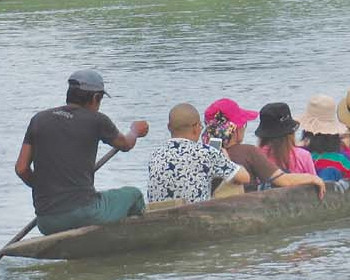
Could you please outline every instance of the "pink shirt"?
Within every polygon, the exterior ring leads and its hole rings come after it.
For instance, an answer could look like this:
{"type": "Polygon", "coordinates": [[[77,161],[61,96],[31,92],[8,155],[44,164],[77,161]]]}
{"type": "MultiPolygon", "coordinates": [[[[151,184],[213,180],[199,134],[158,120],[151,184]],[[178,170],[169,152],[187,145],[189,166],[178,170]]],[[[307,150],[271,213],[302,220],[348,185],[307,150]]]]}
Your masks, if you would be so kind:
{"type": "MultiPolygon", "coordinates": [[[[311,174],[316,175],[315,167],[314,166],[310,152],[302,148],[298,147],[294,147],[293,150],[290,155],[289,170],[292,173],[307,173],[311,174]]],[[[268,157],[270,161],[276,164],[275,158],[268,156],[268,146],[265,146],[259,149],[268,157]]]]}

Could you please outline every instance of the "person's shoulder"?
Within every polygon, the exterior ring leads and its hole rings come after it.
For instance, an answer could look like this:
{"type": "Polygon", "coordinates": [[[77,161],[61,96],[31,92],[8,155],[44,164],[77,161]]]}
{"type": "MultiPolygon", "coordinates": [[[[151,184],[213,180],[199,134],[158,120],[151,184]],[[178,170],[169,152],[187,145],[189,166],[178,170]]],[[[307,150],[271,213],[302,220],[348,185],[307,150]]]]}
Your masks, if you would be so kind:
{"type": "Polygon", "coordinates": [[[349,159],[345,154],[340,152],[337,152],[335,153],[337,157],[343,161],[350,163],[350,160],[349,159]]]}
{"type": "Polygon", "coordinates": [[[195,143],[199,148],[207,151],[213,152],[217,152],[219,151],[215,148],[207,144],[205,144],[201,142],[196,142],[198,143],[195,143]]]}
{"type": "Polygon", "coordinates": [[[311,153],[306,149],[305,148],[296,146],[296,147],[293,148],[294,152],[300,155],[309,156],[311,156],[311,153]]]}
{"type": "Polygon", "coordinates": [[[110,120],[110,117],[106,114],[102,112],[98,111],[97,112],[93,112],[89,110],[88,109],[88,113],[89,113],[95,117],[101,119],[106,119],[110,120]]]}
{"type": "Polygon", "coordinates": [[[197,148],[198,152],[200,152],[204,155],[206,154],[210,156],[224,156],[224,154],[216,148],[211,146],[207,144],[205,144],[201,142],[194,143],[197,148]]]}
{"type": "Polygon", "coordinates": [[[203,148],[204,144],[203,144],[200,142],[196,142],[189,139],[183,138],[171,138],[165,143],[168,143],[166,144],[175,148],[180,147],[197,148],[203,148]]]}
{"type": "Polygon", "coordinates": [[[166,144],[166,148],[170,150],[178,150],[182,152],[180,153],[191,153],[192,155],[196,155],[196,154],[201,157],[204,157],[220,153],[218,150],[213,147],[212,147],[201,142],[196,142],[188,139],[182,138],[170,138],[166,144]]]}
{"type": "Polygon", "coordinates": [[[35,114],[36,115],[42,115],[51,113],[56,110],[63,108],[65,106],[58,106],[56,107],[48,108],[40,111],[35,114]]]}
{"type": "Polygon", "coordinates": [[[199,153],[199,152],[203,154],[214,152],[215,152],[216,149],[212,147],[201,142],[197,142],[187,139],[180,139],[172,138],[174,139],[170,139],[169,142],[172,147],[182,147],[180,148],[187,150],[191,150],[194,154],[195,152],[199,153]]]}
{"type": "Polygon", "coordinates": [[[171,139],[168,139],[170,140],[159,142],[154,144],[154,146],[152,150],[152,155],[155,155],[161,152],[163,152],[172,149],[177,148],[177,146],[179,146],[178,142],[171,139]]]}
{"type": "Polygon", "coordinates": [[[45,118],[49,115],[56,110],[59,110],[57,109],[62,108],[62,106],[58,107],[55,107],[42,110],[36,113],[32,116],[32,119],[36,119],[45,118]]]}
{"type": "Polygon", "coordinates": [[[199,148],[198,152],[200,153],[202,157],[207,158],[211,160],[217,161],[217,160],[221,161],[222,160],[229,160],[228,155],[226,156],[223,151],[209,145],[202,143],[198,143],[199,148]]]}
{"type": "Polygon", "coordinates": [[[89,111],[90,112],[99,117],[109,118],[109,116],[107,114],[100,111],[95,112],[89,111]]]}
{"type": "Polygon", "coordinates": [[[321,153],[312,152],[311,154],[313,159],[319,160],[322,159],[334,161],[338,161],[347,162],[349,165],[350,163],[350,162],[349,158],[342,153],[338,152],[327,152],[320,154],[321,153]]]}
{"type": "Polygon", "coordinates": [[[181,153],[188,152],[186,153],[194,152],[192,151],[197,149],[195,148],[194,148],[192,143],[188,141],[182,141],[182,139],[179,139],[171,138],[166,141],[158,142],[160,143],[155,143],[152,149],[151,148],[150,158],[153,163],[160,160],[162,161],[166,159],[170,159],[177,156],[180,152],[181,150],[181,153]]]}
{"type": "Polygon", "coordinates": [[[260,149],[260,148],[257,147],[253,145],[249,144],[238,144],[231,146],[229,149],[233,151],[241,152],[245,151],[243,152],[257,153],[261,154],[262,153],[260,149]]]}
{"type": "Polygon", "coordinates": [[[88,110],[87,114],[90,116],[88,118],[94,119],[96,121],[101,124],[102,123],[114,124],[114,123],[109,116],[104,113],[98,111],[96,112],[92,112],[88,110]]]}

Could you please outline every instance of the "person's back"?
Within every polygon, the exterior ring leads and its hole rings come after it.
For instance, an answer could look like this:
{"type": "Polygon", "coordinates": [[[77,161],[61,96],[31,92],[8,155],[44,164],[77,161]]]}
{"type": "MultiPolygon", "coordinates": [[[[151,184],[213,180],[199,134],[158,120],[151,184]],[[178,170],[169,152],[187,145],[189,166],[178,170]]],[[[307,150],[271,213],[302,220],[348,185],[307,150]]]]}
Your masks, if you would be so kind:
{"type": "Polygon", "coordinates": [[[66,101],[67,105],[39,112],[32,118],[27,130],[15,168],[17,174],[32,190],[38,228],[42,233],[47,234],[91,224],[100,224],[118,221],[122,218],[132,214],[141,214],[145,206],[142,194],[136,187],[125,187],[106,191],[96,192],[94,185],[94,171],[98,144],[100,140],[118,150],[127,151],[134,147],[137,138],[145,136],[148,130],[148,124],[143,121],[133,122],[129,133],[124,136],[107,116],[98,112],[103,95],[108,95],[104,90],[103,78],[93,70],[81,70],[73,73],[68,80],[69,84],[66,101]],[[33,162],[33,169],[30,167],[33,162]]]}
{"type": "Polygon", "coordinates": [[[40,112],[32,118],[29,129],[30,133],[26,135],[25,142],[30,143],[35,147],[33,152],[35,187],[33,190],[34,202],[36,213],[40,215],[57,213],[72,209],[79,205],[84,205],[97,195],[94,188],[94,168],[97,150],[97,144],[100,139],[107,143],[111,140],[117,137],[118,131],[112,122],[103,114],[98,112],[93,112],[81,107],[67,105],[40,112]],[[102,131],[99,126],[105,122],[107,123],[102,131]]]}
{"type": "Polygon", "coordinates": [[[304,147],[311,153],[317,174],[325,180],[329,180],[336,181],[344,177],[346,178],[350,178],[350,160],[340,151],[341,147],[341,141],[340,136],[347,131],[346,127],[336,119],[336,104],[333,97],[321,94],[311,97],[303,114],[298,119],[303,130],[302,137],[302,143],[304,143],[304,147]]]}
{"type": "Polygon", "coordinates": [[[345,178],[350,179],[350,159],[340,152],[340,139],[339,134],[327,134],[317,133],[315,136],[313,133],[304,131],[303,134],[308,140],[308,144],[306,147],[311,153],[315,168],[318,175],[325,180],[337,181],[340,179],[345,178]]]}
{"type": "Polygon", "coordinates": [[[267,156],[270,161],[277,165],[278,165],[278,167],[291,173],[307,173],[316,175],[315,167],[314,166],[310,152],[303,148],[299,147],[293,147],[289,155],[289,163],[287,169],[283,166],[279,166],[277,160],[276,160],[268,146],[265,146],[260,148],[261,152],[267,156]]]}
{"type": "Polygon", "coordinates": [[[186,103],[177,105],[170,111],[168,127],[171,133],[172,138],[166,143],[154,151],[151,156],[149,164],[148,198],[149,202],[170,200],[178,198],[182,198],[190,202],[196,202],[206,200],[211,197],[211,180],[217,177],[223,178],[230,182],[234,180],[240,182],[246,182],[250,180],[248,174],[244,169],[232,162],[219,151],[214,148],[197,142],[201,132],[201,127],[199,113],[192,105],[186,103]]]}
{"type": "Polygon", "coordinates": [[[183,138],[172,138],[164,145],[154,151],[149,164],[149,176],[148,199],[150,202],[157,201],[161,201],[179,198],[183,198],[190,202],[195,202],[207,200],[211,197],[211,183],[214,178],[219,177],[223,177],[234,176],[240,167],[232,165],[223,155],[223,154],[212,147],[183,138]]]}
{"type": "Polygon", "coordinates": [[[230,159],[243,166],[244,166],[250,175],[251,181],[245,187],[246,191],[256,191],[259,183],[268,181],[271,176],[279,169],[274,163],[270,162],[266,156],[261,152],[259,148],[253,145],[247,144],[236,144],[228,147],[226,149],[230,159]]]}
{"type": "Polygon", "coordinates": [[[310,153],[304,149],[295,146],[295,131],[299,128],[299,123],[292,118],[289,106],[285,103],[280,102],[276,103],[269,103],[262,107],[260,111],[260,122],[258,127],[255,132],[256,136],[259,137],[259,146],[262,152],[267,156],[269,160],[277,165],[281,169],[290,173],[307,173],[316,175],[316,173],[310,153]]]}

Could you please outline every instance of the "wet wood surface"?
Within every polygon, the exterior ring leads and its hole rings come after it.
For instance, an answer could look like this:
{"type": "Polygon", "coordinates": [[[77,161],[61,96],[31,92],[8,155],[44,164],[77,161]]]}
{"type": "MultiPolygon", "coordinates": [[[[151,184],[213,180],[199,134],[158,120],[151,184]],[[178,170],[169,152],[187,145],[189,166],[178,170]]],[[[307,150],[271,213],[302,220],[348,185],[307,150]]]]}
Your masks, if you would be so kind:
{"type": "Polygon", "coordinates": [[[260,192],[248,193],[235,196],[165,209],[149,211],[140,217],[130,217],[118,223],[101,226],[90,226],[41,237],[37,237],[17,242],[6,247],[2,253],[6,255],[48,259],[73,259],[112,254],[123,254],[147,249],[158,250],[175,244],[182,245],[199,241],[207,241],[246,235],[262,234],[274,229],[308,224],[347,217],[350,212],[350,192],[341,193],[334,191],[333,184],[328,184],[326,197],[322,202],[318,199],[316,186],[305,186],[281,188],[260,192]]]}

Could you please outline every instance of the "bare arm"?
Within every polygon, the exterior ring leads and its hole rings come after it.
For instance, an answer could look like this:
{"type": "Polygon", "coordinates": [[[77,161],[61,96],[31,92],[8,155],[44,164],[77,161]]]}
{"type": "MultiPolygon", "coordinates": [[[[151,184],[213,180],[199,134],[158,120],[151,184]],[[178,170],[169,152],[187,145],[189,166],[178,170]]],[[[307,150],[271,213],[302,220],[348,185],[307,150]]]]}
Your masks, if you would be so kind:
{"type": "MultiPolygon", "coordinates": [[[[323,199],[326,192],[326,189],[324,181],[319,177],[314,175],[303,173],[304,174],[294,173],[286,173],[272,181],[274,184],[281,187],[295,186],[302,185],[310,184],[315,185],[319,188],[319,199],[323,199]]],[[[273,177],[278,176],[282,171],[279,169],[270,177],[273,177]]]]}
{"type": "Polygon", "coordinates": [[[250,175],[249,174],[244,167],[240,167],[240,168],[234,177],[229,180],[224,180],[214,189],[213,193],[213,197],[216,198],[222,198],[230,196],[244,193],[244,189],[243,184],[245,183],[249,183],[250,179],[250,175]]]}
{"type": "Polygon", "coordinates": [[[246,169],[242,166],[241,165],[237,173],[236,174],[236,175],[228,182],[233,184],[235,183],[242,184],[249,183],[250,181],[250,176],[246,169]]]}
{"type": "Polygon", "coordinates": [[[25,184],[32,188],[33,186],[33,172],[30,166],[31,166],[32,160],[32,146],[28,144],[23,144],[15,166],[15,171],[16,173],[21,179],[25,184]]]}
{"type": "Polygon", "coordinates": [[[132,123],[130,127],[130,131],[126,134],[125,135],[120,132],[117,138],[113,141],[112,145],[116,148],[122,151],[128,151],[134,147],[136,143],[137,139],[137,138],[146,136],[148,132],[148,123],[145,121],[136,121],[132,123]]]}

